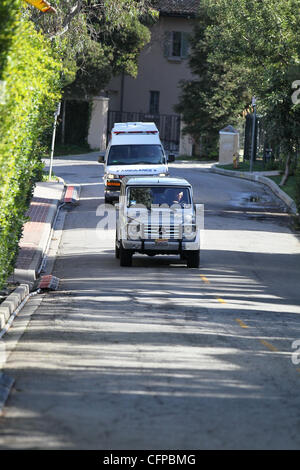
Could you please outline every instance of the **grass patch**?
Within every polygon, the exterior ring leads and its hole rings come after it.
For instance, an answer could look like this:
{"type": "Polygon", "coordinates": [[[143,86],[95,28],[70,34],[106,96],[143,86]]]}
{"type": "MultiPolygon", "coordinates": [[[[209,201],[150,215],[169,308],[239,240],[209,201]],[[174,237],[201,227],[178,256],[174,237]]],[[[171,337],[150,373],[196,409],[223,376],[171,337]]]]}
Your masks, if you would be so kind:
{"type": "Polygon", "coordinates": [[[43,174],[42,182],[59,182],[59,178],[54,175],[52,175],[50,181],[48,176],[46,173],[44,176],[43,174]]]}
{"type": "MultiPolygon", "coordinates": [[[[77,145],[75,144],[68,144],[64,145],[58,144],[55,146],[54,155],[55,157],[59,156],[74,155],[84,154],[93,152],[95,150],[91,150],[88,144],[77,145]]],[[[50,158],[50,155],[47,157],[50,158]]]]}
{"type": "MultiPolygon", "coordinates": [[[[250,163],[247,159],[247,161],[243,161],[239,163],[238,168],[234,168],[233,163],[231,164],[221,165],[217,165],[218,168],[220,168],[235,171],[250,171],[250,163]]],[[[264,165],[263,160],[258,160],[254,162],[253,163],[253,171],[268,171],[271,169],[266,165],[264,165]]]]}
{"type": "MultiPolygon", "coordinates": [[[[282,190],[289,196],[294,200],[296,199],[296,190],[297,192],[296,183],[296,176],[289,176],[289,177],[285,185],[284,186],[280,186],[281,191],[282,190]]],[[[278,186],[281,181],[282,177],[283,176],[280,175],[276,176],[269,176],[268,178],[274,181],[278,186]]]]}
{"type": "Polygon", "coordinates": [[[212,161],[216,161],[219,159],[216,157],[209,157],[209,156],[201,158],[202,157],[198,156],[192,155],[193,156],[187,155],[178,155],[177,157],[176,155],[176,160],[189,161],[196,161],[201,162],[212,161]]]}
{"type": "MultiPolygon", "coordinates": [[[[42,177],[41,182],[49,182],[49,174],[48,172],[44,172],[42,177]]],[[[59,177],[58,177],[52,173],[51,177],[50,182],[59,182],[59,177]]]]}

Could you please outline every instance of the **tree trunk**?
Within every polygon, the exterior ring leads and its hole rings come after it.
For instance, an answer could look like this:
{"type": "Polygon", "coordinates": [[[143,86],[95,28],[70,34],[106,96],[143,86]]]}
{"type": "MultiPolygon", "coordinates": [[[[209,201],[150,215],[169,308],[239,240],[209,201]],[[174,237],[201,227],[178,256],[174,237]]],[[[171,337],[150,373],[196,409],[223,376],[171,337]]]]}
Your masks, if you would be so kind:
{"type": "Polygon", "coordinates": [[[289,176],[290,167],[291,161],[291,154],[289,153],[287,157],[286,162],[285,171],[281,181],[279,185],[280,186],[284,186],[286,183],[289,176]]]}

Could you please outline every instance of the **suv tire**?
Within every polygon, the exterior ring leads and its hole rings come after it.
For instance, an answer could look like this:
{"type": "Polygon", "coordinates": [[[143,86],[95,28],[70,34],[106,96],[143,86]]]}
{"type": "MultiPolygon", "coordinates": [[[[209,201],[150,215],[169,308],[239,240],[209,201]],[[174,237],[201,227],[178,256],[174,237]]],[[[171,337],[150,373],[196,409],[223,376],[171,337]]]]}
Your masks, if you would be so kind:
{"type": "Polygon", "coordinates": [[[200,250],[195,250],[191,251],[185,251],[184,256],[186,260],[188,269],[189,268],[199,268],[200,260],[200,250]]]}
{"type": "Polygon", "coordinates": [[[104,198],[105,204],[112,205],[113,204],[112,199],[106,196],[104,198]]]}
{"type": "Polygon", "coordinates": [[[115,241],[115,258],[118,259],[120,258],[120,249],[117,244],[117,241],[115,241]]]}
{"type": "Polygon", "coordinates": [[[132,253],[130,250],[124,249],[121,240],[120,243],[119,254],[120,262],[120,266],[127,267],[133,266],[132,265],[132,253]]]}

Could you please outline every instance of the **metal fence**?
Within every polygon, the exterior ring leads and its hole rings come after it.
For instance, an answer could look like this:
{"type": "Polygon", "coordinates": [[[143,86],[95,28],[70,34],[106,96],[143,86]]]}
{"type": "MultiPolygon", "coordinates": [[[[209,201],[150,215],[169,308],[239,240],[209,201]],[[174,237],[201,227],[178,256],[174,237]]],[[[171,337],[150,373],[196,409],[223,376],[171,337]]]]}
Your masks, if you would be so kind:
{"type": "MultiPolygon", "coordinates": [[[[263,159],[264,163],[265,162],[275,158],[274,157],[278,158],[280,154],[280,138],[272,137],[272,140],[268,135],[267,128],[264,116],[258,116],[256,118],[255,128],[254,151],[253,153],[254,157],[254,161],[257,159],[263,159]]],[[[244,131],[244,160],[251,160],[252,144],[252,139],[254,120],[254,115],[249,113],[246,117],[244,131]]]]}
{"type": "Polygon", "coordinates": [[[160,138],[163,144],[165,149],[169,151],[179,151],[180,133],[180,115],[165,115],[167,114],[152,115],[144,113],[134,112],[126,112],[114,111],[110,110],[108,113],[108,138],[115,122],[154,122],[158,129],[160,134],[160,138]]]}

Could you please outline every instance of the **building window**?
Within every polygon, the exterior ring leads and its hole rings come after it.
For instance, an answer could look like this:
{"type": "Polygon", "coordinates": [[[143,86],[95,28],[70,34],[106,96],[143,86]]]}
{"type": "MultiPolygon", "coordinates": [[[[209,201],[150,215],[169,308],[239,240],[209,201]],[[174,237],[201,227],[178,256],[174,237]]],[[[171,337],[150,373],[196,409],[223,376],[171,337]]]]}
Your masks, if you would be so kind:
{"type": "Polygon", "coordinates": [[[189,33],[177,31],[169,31],[165,33],[164,54],[166,58],[173,59],[183,59],[188,57],[189,49],[189,33]]]}
{"type": "Polygon", "coordinates": [[[182,55],[182,33],[180,32],[174,32],[173,31],[172,36],[171,53],[172,57],[181,57],[182,55]]]}
{"type": "Polygon", "coordinates": [[[150,91],[150,100],[149,113],[153,115],[158,114],[159,114],[159,104],[160,92],[158,91],[150,91]]]}

